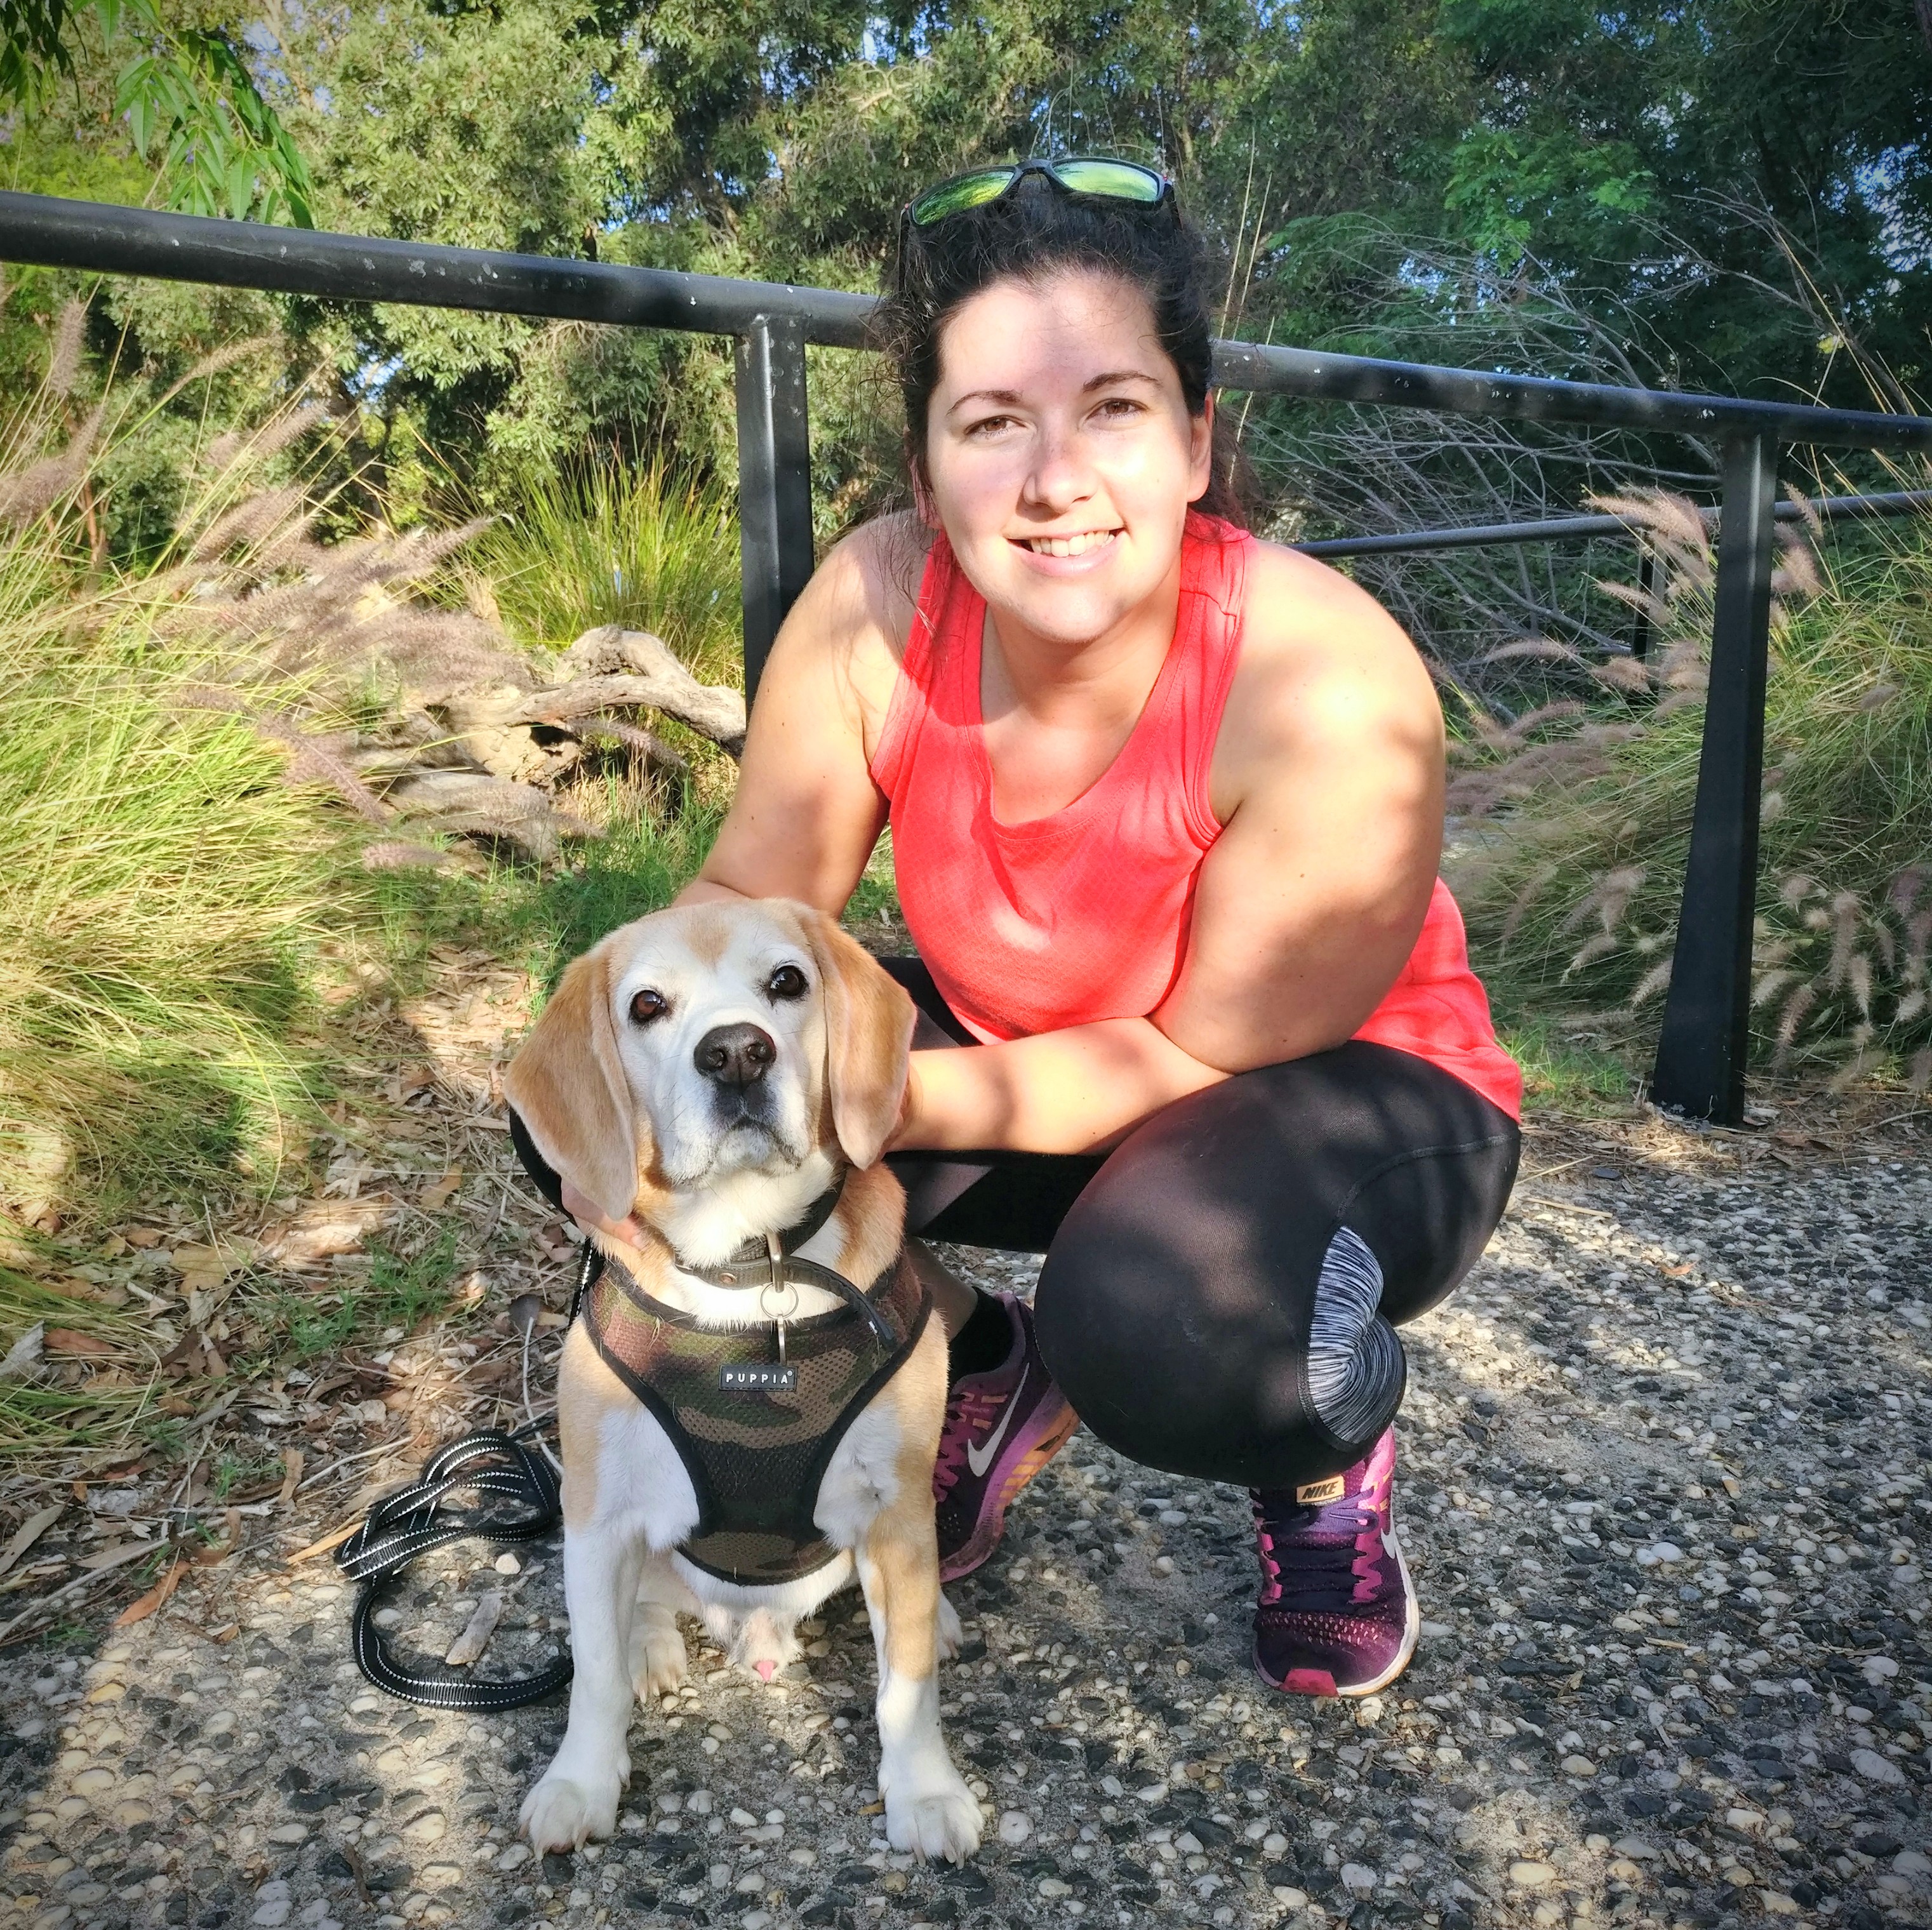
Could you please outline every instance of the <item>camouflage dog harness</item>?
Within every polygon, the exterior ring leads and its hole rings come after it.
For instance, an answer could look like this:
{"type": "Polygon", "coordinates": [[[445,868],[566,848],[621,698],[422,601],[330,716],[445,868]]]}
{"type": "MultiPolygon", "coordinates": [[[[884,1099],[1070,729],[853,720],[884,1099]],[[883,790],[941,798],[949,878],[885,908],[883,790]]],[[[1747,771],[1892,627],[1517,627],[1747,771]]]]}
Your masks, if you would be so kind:
{"type": "Polygon", "coordinates": [[[823,1476],[848,1428],[904,1362],[922,1332],[932,1302],[904,1250],[865,1289],[796,1252],[828,1219],[839,1195],[838,1187],[818,1200],[804,1220],[769,1245],[752,1241],[719,1266],[679,1266],[695,1277],[754,1295],[759,1323],[738,1330],[706,1327],[651,1296],[620,1263],[606,1258],[582,1296],[586,1331],[602,1357],[663,1427],[691,1479],[700,1509],[696,1530],[679,1552],[706,1573],[740,1585],[776,1585],[811,1574],[837,1556],[812,1519],[823,1476]],[[783,1317],[806,1286],[837,1294],[845,1304],[806,1319],[783,1317]]]}

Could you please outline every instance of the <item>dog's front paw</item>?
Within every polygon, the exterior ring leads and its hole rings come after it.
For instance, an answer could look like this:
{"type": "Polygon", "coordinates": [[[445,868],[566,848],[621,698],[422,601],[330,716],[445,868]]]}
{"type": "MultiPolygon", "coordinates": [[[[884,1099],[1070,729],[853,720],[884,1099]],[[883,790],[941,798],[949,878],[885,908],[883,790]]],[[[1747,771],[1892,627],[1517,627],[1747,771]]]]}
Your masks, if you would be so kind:
{"type": "Polygon", "coordinates": [[[559,1775],[553,1768],[528,1793],[521,1808],[520,1824],[538,1854],[552,1851],[574,1851],[590,1838],[608,1837],[614,1829],[622,1780],[615,1773],[605,1778],[574,1779],[559,1775]]]}
{"type": "Polygon", "coordinates": [[[963,1630],[960,1617],[942,1589],[938,1598],[937,1645],[938,1660],[949,1662],[956,1656],[963,1642],[963,1630]]]}
{"type": "Polygon", "coordinates": [[[978,1850],[984,1821],[980,1804],[950,1762],[941,1773],[931,1773],[904,1787],[890,1787],[885,1790],[886,1838],[895,1850],[911,1852],[923,1859],[962,1862],[978,1850]]]}

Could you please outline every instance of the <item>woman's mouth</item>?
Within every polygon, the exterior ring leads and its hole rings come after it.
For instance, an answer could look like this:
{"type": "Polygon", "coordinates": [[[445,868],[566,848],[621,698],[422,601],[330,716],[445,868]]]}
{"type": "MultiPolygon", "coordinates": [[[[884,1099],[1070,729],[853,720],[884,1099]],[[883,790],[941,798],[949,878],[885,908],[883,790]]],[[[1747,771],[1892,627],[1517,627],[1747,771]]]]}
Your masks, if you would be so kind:
{"type": "Polygon", "coordinates": [[[1081,557],[1112,542],[1120,533],[1118,529],[1089,530],[1066,536],[1018,539],[1022,546],[1037,555],[1066,558],[1081,557]]]}

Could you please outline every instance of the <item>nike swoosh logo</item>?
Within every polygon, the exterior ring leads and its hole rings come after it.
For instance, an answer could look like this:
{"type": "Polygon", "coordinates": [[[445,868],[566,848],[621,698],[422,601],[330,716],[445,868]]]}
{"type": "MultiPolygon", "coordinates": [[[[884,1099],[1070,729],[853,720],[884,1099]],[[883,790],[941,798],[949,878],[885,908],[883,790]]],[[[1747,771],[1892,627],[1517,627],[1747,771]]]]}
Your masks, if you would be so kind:
{"type": "Polygon", "coordinates": [[[1013,1403],[1009,1400],[998,1425],[982,1444],[968,1444],[965,1455],[972,1473],[976,1478],[982,1478],[990,1466],[1010,1422],[1013,1412],[1013,1403]]]}

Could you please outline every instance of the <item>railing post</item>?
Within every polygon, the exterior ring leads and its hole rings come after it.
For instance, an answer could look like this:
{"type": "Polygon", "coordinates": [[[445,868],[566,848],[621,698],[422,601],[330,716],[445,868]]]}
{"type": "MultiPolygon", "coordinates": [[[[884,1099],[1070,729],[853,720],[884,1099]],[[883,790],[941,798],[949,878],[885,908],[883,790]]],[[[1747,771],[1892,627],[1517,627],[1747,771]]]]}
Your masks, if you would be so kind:
{"type": "Polygon", "coordinates": [[[1748,1043],[1772,578],[1774,560],[1775,440],[1754,435],[1726,440],[1713,638],[1699,774],[1675,956],[1652,1085],[1655,1102],[1722,1124],[1742,1121],[1748,1043]]]}
{"type": "Polygon", "coordinates": [[[739,463],[745,682],[748,704],[782,619],[812,573],[814,563],[804,330],[796,319],[760,315],[737,342],[735,361],[736,408],[739,463]]]}
{"type": "Polygon", "coordinates": [[[1636,608],[1630,645],[1632,657],[1641,663],[1648,659],[1652,627],[1649,602],[1654,593],[1656,582],[1655,556],[1649,545],[1640,534],[1637,540],[1638,572],[1637,591],[1641,599],[1636,608]]]}

